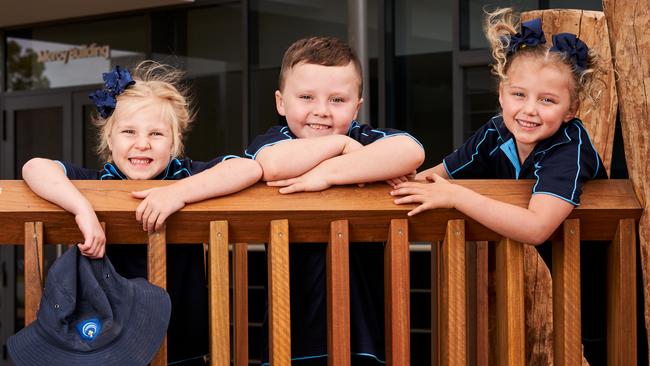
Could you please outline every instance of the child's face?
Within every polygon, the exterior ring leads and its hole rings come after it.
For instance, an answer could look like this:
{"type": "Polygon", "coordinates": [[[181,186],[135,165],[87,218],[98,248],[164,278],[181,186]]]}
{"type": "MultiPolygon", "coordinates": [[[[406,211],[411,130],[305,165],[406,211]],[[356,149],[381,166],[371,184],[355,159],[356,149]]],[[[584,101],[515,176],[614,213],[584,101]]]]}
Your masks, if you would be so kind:
{"type": "Polygon", "coordinates": [[[305,138],[347,133],[351,122],[356,118],[362,100],[359,96],[359,77],[352,62],[345,66],[326,66],[304,63],[299,63],[287,71],[285,75],[283,90],[275,93],[277,110],[279,114],[286,117],[289,128],[298,138],[305,138]]]}
{"type": "Polygon", "coordinates": [[[575,109],[571,102],[570,89],[570,78],[569,71],[554,65],[550,65],[528,59],[516,59],[508,71],[508,80],[501,83],[499,90],[499,99],[506,127],[513,134],[516,141],[520,156],[527,156],[539,142],[553,135],[560,128],[562,124],[571,120],[575,115],[575,109]]]}
{"type": "Polygon", "coordinates": [[[130,180],[141,180],[154,178],[166,168],[171,157],[173,141],[171,123],[163,113],[163,109],[160,103],[153,100],[146,100],[138,103],[128,103],[128,101],[121,101],[115,111],[114,121],[108,143],[113,161],[117,166],[130,180]]]}

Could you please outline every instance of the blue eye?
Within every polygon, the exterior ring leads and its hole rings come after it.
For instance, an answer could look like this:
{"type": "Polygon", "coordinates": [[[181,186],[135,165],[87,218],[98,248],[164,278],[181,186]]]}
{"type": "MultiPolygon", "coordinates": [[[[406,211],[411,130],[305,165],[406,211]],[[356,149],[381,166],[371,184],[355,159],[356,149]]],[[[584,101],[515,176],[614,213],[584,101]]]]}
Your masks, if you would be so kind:
{"type": "Polygon", "coordinates": [[[542,103],[547,104],[555,104],[555,101],[553,99],[547,98],[541,98],[542,103]]]}
{"type": "Polygon", "coordinates": [[[331,102],[336,103],[341,103],[345,102],[344,98],[338,97],[333,97],[332,99],[331,97],[331,102]]]}

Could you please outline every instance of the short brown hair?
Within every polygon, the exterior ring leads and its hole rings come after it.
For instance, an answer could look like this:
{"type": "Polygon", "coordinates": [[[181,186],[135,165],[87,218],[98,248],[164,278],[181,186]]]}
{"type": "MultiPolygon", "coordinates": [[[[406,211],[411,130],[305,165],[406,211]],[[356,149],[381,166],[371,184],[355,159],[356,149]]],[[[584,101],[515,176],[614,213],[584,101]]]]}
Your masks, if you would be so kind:
{"type": "Polygon", "coordinates": [[[361,97],[363,89],[363,81],[361,64],[356,54],[351,47],[341,40],[335,37],[328,37],[319,36],[300,39],[295,42],[285,51],[282,62],[279,79],[279,90],[283,90],[285,75],[288,70],[300,63],[305,63],[326,66],[346,66],[352,61],[357,73],[359,80],[359,97],[361,97]]]}

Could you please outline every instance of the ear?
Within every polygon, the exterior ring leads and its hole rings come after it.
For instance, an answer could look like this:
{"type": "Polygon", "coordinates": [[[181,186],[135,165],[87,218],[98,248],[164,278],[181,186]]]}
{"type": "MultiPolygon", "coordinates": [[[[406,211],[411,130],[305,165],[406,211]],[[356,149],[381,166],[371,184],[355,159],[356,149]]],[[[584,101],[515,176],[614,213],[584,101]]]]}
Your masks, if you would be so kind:
{"type": "Polygon", "coordinates": [[[363,98],[360,98],[357,104],[356,109],[354,116],[354,120],[356,120],[358,118],[358,114],[361,107],[364,101],[363,98]]]}
{"type": "Polygon", "coordinates": [[[564,121],[565,123],[568,122],[574,118],[575,118],[576,115],[579,108],[579,101],[573,102],[571,106],[564,117],[564,121]]]}
{"type": "Polygon", "coordinates": [[[282,92],[281,94],[280,90],[276,90],[275,93],[276,108],[278,113],[282,116],[286,116],[286,114],[284,106],[282,92]]]}

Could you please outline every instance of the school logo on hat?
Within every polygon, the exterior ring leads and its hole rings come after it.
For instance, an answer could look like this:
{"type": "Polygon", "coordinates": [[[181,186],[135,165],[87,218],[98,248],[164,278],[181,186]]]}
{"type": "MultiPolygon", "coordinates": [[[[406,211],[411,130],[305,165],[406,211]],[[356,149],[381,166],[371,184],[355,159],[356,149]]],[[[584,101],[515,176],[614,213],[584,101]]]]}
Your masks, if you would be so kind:
{"type": "Polygon", "coordinates": [[[117,273],[107,257],[95,260],[82,256],[75,245],[54,262],[48,273],[36,320],[13,336],[7,342],[9,353],[16,366],[72,366],[76,365],[145,366],[154,358],[166,333],[171,311],[170,297],[165,291],[142,278],[126,279],[117,273]]]}

